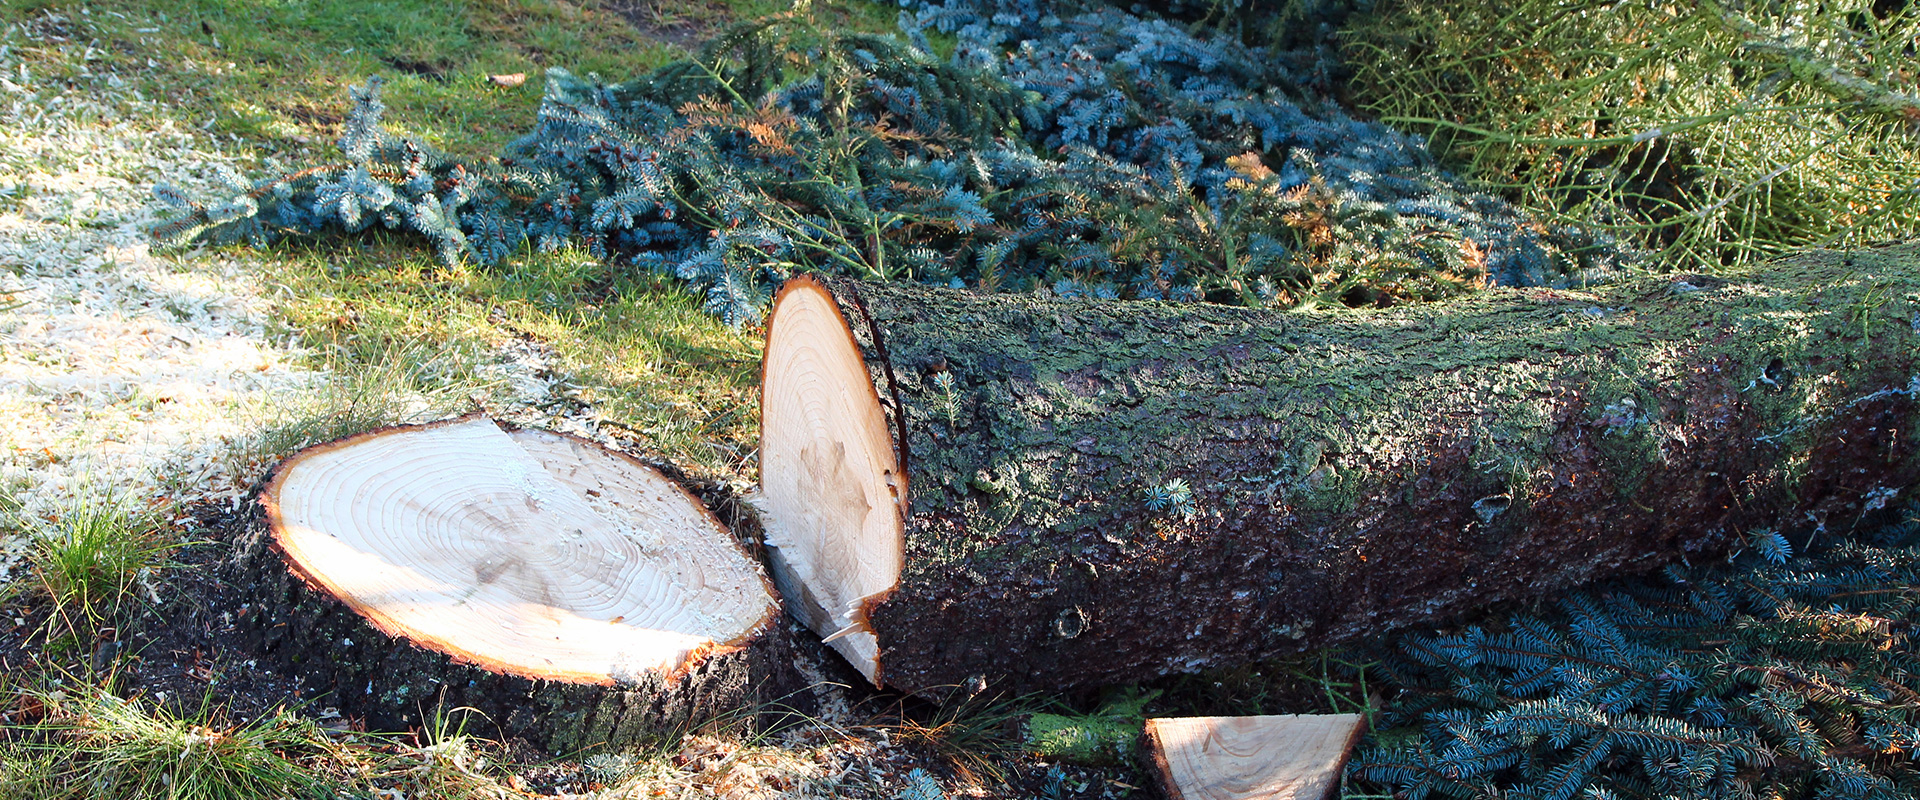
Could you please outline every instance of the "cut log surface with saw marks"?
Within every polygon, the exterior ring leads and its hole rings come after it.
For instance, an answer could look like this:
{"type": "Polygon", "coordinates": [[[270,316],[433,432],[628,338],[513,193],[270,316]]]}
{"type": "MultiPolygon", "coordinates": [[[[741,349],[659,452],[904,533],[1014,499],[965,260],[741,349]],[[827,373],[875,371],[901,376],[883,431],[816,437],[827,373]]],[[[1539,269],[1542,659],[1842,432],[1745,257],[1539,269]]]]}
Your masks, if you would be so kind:
{"type": "Polygon", "coordinates": [[[793,613],[877,685],[877,641],[867,624],[864,607],[897,584],[902,565],[905,480],[884,412],[852,334],[831,296],[821,290],[784,292],[769,333],[763,369],[762,446],[762,491],[756,503],[764,518],[781,522],[767,527],[773,574],[793,613]]]}
{"type": "Polygon", "coordinates": [[[387,726],[418,724],[435,708],[479,707],[504,731],[556,751],[626,741],[699,712],[751,702],[754,647],[775,622],[779,609],[766,578],[703,504],[655,469],[585,440],[534,430],[504,431],[487,418],[472,416],[446,422],[381,430],[303,451],[280,466],[262,493],[266,530],[242,555],[255,572],[272,573],[260,555],[278,553],[288,580],[265,580],[259,619],[264,642],[334,694],[331,703],[387,726]]]}
{"type": "Polygon", "coordinates": [[[1913,427],[1920,405],[1920,244],[1802,253],[1737,273],[1642,278],[1585,290],[1491,290],[1444,303],[1330,312],[986,294],[916,285],[798,277],[783,286],[769,318],[763,379],[760,513],[774,579],[796,615],[877,684],[934,697],[957,685],[1015,693],[1123,683],[1296,653],[1727,550],[1756,528],[1850,526],[1920,477],[1913,427]]]}
{"type": "Polygon", "coordinates": [[[1337,791],[1342,770],[1364,726],[1365,716],[1358,714],[1161,718],[1147,720],[1148,743],[1171,800],[1327,800],[1337,791]]]}

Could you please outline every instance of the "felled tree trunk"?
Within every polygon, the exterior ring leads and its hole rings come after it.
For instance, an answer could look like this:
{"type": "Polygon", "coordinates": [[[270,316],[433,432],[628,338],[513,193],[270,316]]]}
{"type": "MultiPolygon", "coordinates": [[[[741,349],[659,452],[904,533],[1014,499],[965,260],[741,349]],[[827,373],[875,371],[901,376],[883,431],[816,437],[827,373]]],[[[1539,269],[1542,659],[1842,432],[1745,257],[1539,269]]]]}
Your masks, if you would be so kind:
{"type": "Polygon", "coordinates": [[[1801,254],[1736,276],[1647,278],[1595,290],[1495,290],[1465,301],[1375,311],[1308,313],[1139,302],[1096,302],[796,279],[783,288],[769,324],[763,395],[762,506],[775,579],[794,611],[876,682],[916,691],[987,682],[1022,689],[1120,682],[1291,653],[1486,606],[1744,545],[1764,526],[1839,534],[1915,479],[1914,419],[1920,247],[1801,254]]]}
{"type": "Polygon", "coordinates": [[[778,607],[764,577],[720,523],[685,490],[649,466],[584,440],[533,430],[504,431],[483,417],[380,430],[304,451],[280,466],[260,496],[265,519],[240,546],[236,573],[252,587],[239,621],[266,654],[294,668],[318,706],[332,706],[376,729],[434,727],[524,740],[556,754],[630,743],[680,723],[753,704],[769,686],[778,607]]]}

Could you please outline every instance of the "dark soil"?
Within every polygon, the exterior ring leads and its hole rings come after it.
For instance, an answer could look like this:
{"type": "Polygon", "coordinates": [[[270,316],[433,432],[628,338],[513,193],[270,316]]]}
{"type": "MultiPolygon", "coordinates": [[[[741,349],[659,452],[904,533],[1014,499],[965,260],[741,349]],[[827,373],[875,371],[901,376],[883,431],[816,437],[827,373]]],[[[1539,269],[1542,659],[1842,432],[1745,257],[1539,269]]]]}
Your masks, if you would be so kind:
{"type": "Polygon", "coordinates": [[[678,46],[689,51],[696,51],[716,32],[730,22],[725,8],[700,2],[676,2],[672,0],[606,0],[601,7],[620,15],[638,32],[655,40],[678,46]]]}

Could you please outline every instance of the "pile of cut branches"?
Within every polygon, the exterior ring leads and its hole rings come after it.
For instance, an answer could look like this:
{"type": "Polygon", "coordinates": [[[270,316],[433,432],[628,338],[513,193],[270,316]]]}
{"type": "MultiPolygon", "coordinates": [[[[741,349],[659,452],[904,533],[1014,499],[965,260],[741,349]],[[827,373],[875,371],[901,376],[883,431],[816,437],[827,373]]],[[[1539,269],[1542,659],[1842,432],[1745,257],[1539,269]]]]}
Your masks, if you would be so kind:
{"type": "Polygon", "coordinates": [[[708,44],[697,57],[617,85],[552,71],[536,128],[495,160],[463,164],[382,129],[377,81],[356,91],[338,162],[233,185],[228,196],[204,201],[161,187],[158,194],[183,213],[152,231],[161,242],[229,242],[382,226],[431,239],[444,258],[497,263],[520,247],[584,246],[612,268],[654,270],[678,276],[707,295],[710,311],[738,324],[758,319],[775,283],[797,270],[1002,290],[1262,305],[1384,305],[1458,295],[1489,283],[1536,285],[1593,279],[1615,268],[1621,250],[1570,225],[1548,230],[1437,169],[1420,143],[1373,123],[1358,122],[1313,92],[1276,54],[1109,9],[1035,19],[955,4],[924,9],[902,37],[827,33],[798,11],[739,26],[708,44]],[[959,45],[950,60],[932,56],[921,25],[953,31],[959,45]]]}

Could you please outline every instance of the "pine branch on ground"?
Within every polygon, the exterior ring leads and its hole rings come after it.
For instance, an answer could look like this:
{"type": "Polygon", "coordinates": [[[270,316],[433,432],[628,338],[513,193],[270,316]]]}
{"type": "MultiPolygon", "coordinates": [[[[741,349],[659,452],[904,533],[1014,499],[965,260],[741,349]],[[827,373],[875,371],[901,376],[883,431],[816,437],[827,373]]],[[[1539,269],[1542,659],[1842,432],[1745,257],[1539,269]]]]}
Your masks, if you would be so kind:
{"type": "Polygon", "coordinates": [[[1376,669],[1401,691],[1385,712],[1371,749],[1356,758],[1349,775],[1409,798],[1597,798],[1657,797],[1902,798],[1920,791],[1920,669],[1907,634],[1920,605],[1920,547],[1913,546],[1920,524],[1910,509],[1905,520],[1860,541],[1844,541],[1791,561],[1780,556],[1778,535],[1762,531],[1734,570],[1670,568],[1662,579],[1612,585],[1566,598],[1552,615],[1517,615],[1448,633],[1408,635],[1376,669]]]}

